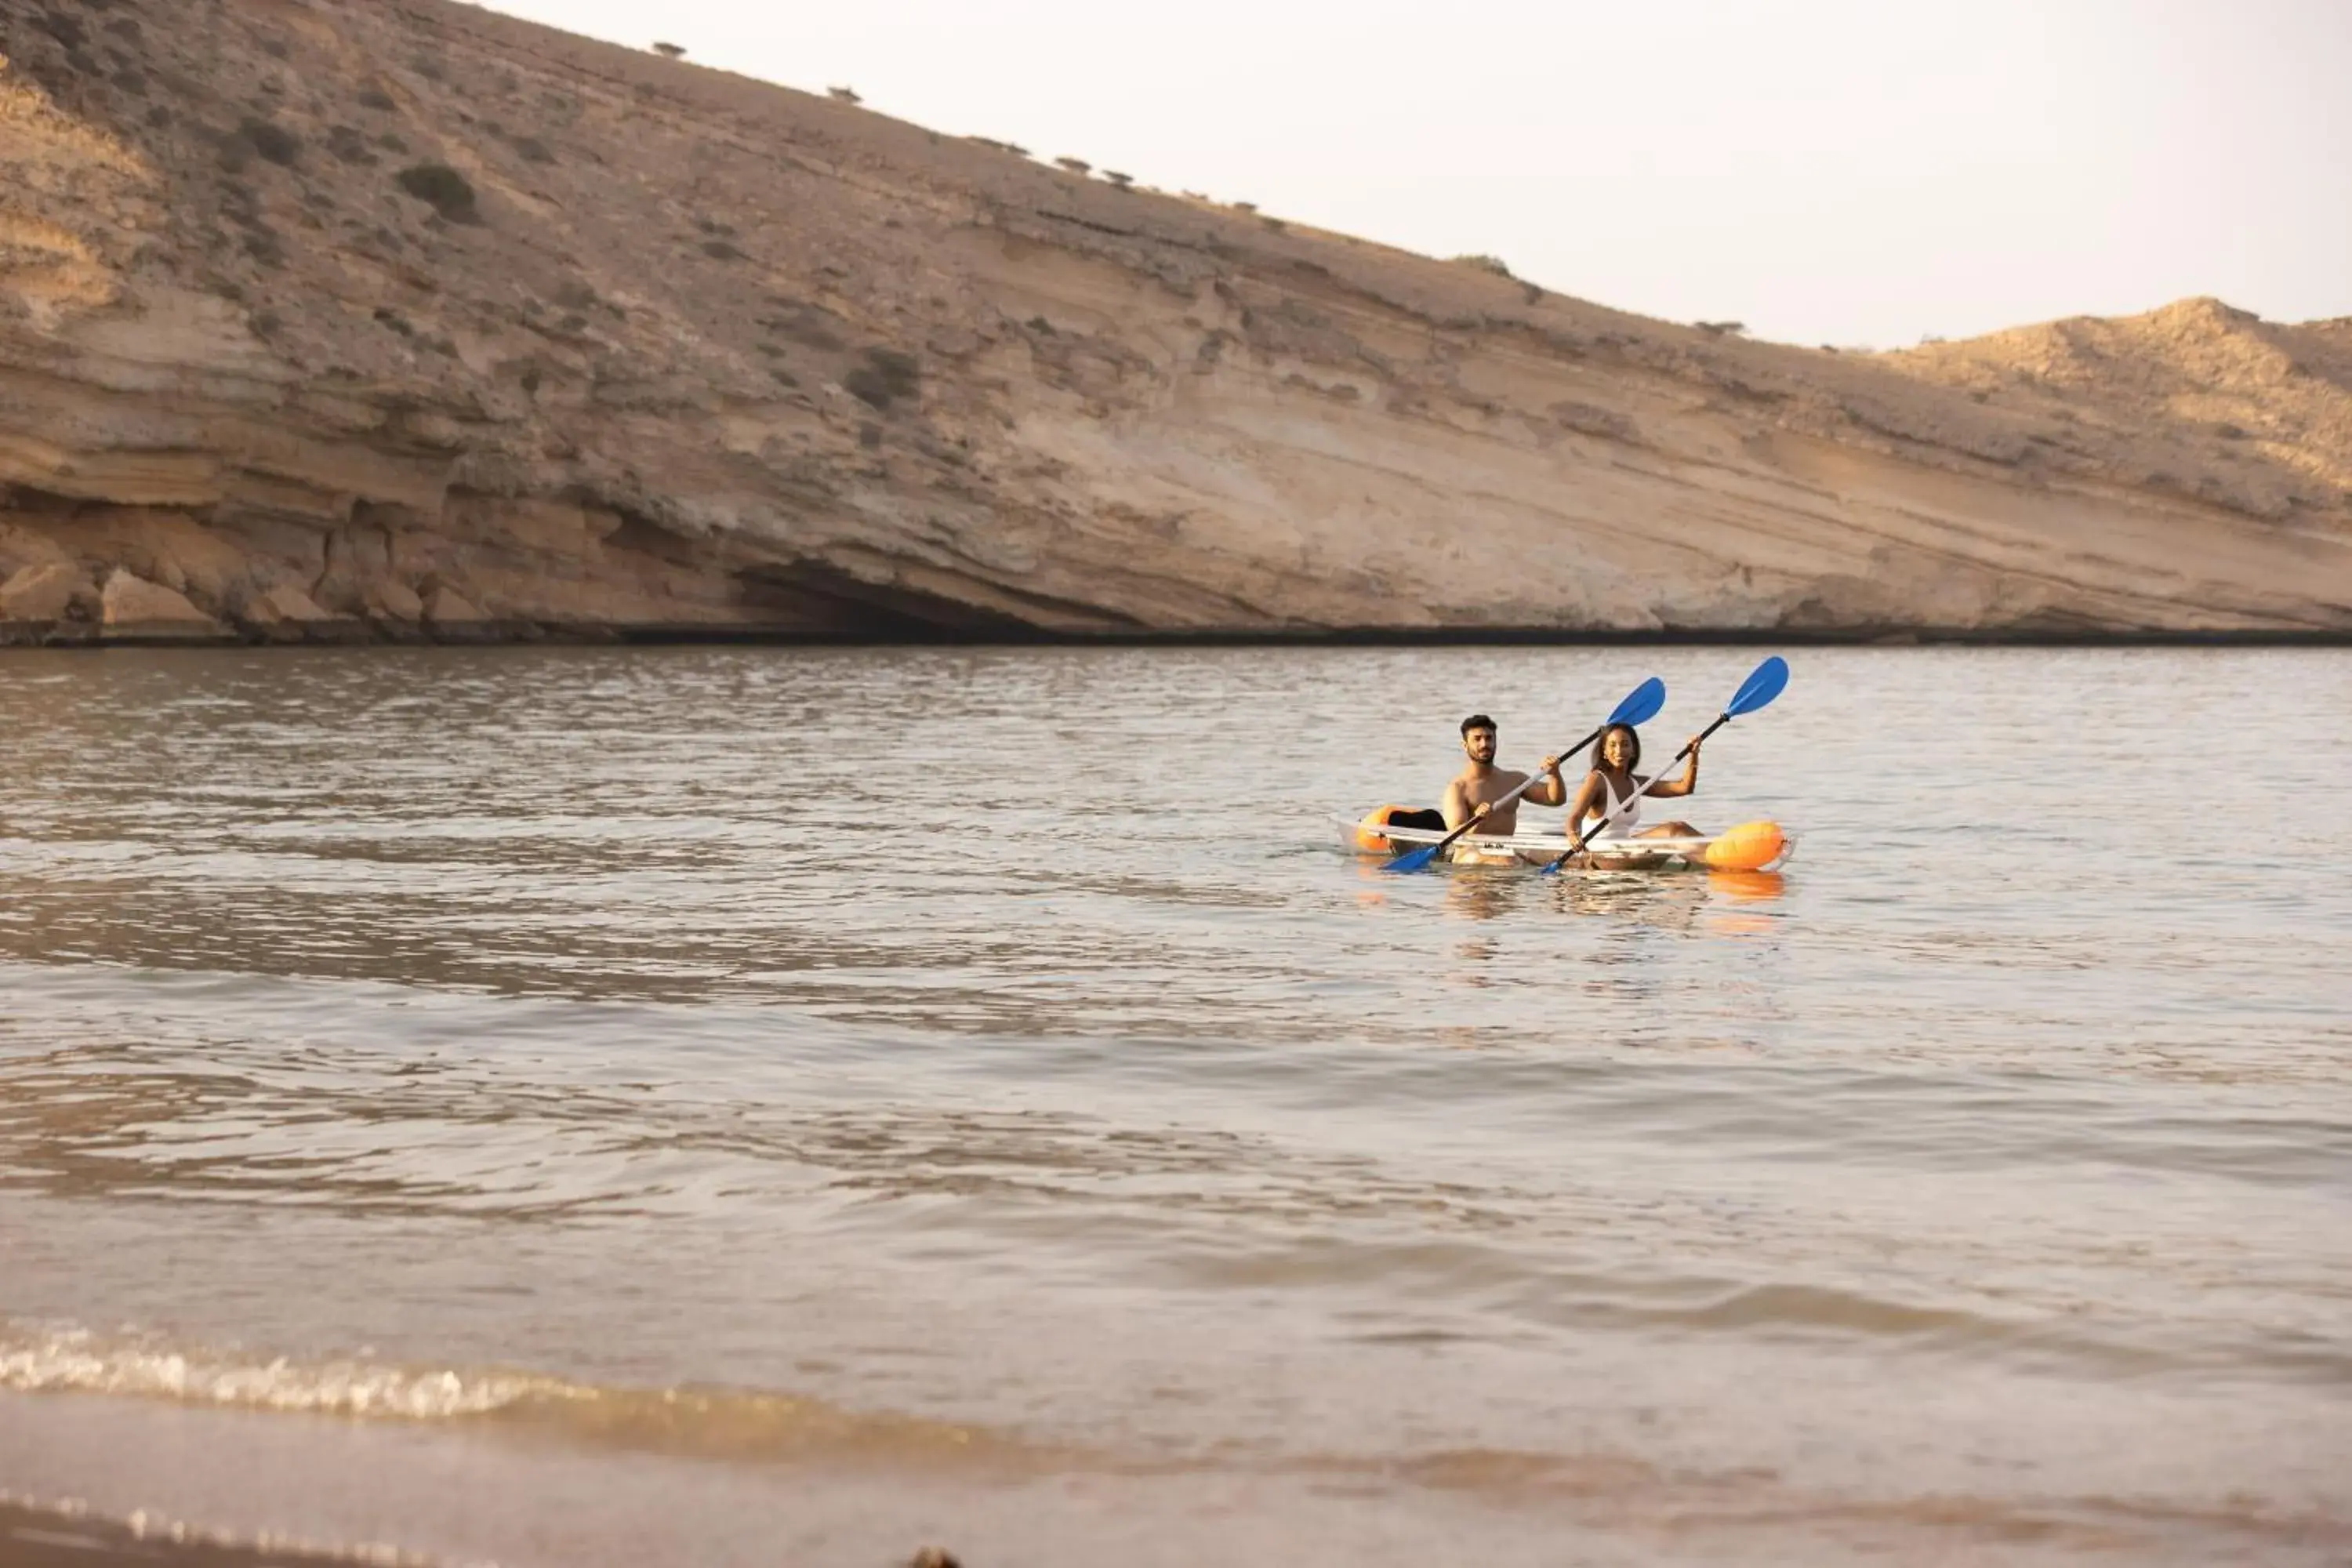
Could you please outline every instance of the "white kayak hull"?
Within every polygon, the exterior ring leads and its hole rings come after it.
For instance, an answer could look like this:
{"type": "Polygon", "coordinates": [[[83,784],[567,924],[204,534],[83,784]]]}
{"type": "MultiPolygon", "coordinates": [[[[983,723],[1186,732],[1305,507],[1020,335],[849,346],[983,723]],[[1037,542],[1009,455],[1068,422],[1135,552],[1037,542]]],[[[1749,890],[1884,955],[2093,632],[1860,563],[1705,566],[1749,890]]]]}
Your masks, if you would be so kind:
{"type": "MultiPolygon", "coordinates": [[[[1707,869],[1706,852],[1716,840],[1713,837],[1603,839],[1593,870],[1649,871],[1707,869]]],[[[1519,832],[1510,836],[1467,835],[1454,843],[1442,863],[1508,867],[1547,865],[1568,847],[1564,836],[1556,828],[1549,832],[1519,832]]],[[[1366,842],[1369,830],[1360,820],[1332,816],[1343,848],[1367,858],[1389,858],[1414,848],[1439,844],[1446,836],[1444,830],[1381,825],[1374,837],[1378,842],[1366,842]]],[[[1776,870],[1788,862],[1797,845],[1793,836],[1785,836],[1778,857],[1755,870],[1776,870]]]]}

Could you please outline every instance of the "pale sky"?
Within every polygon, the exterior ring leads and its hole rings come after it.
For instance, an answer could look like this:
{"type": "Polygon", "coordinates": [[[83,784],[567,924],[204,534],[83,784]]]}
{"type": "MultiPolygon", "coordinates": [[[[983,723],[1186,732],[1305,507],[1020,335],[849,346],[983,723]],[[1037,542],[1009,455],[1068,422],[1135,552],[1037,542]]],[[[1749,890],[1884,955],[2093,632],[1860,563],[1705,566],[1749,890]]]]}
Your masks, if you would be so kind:
{"type": "Polygon", "coordinates": [[[1886,348],[2075,314],[2123,314],[2206,293],[2277,321],[2352,314],[2352,0],[1488,0],[1483,4],[1207,0],[1158,6],[1082,0],[497,0],[496,9],[631,46],[676,41],[693,61],[811,90],[852,84],[870,108],[949,132],[980,134],[1131,173],[1141,183],[1255,202],[1266,212],[1439,256],[1487,252],[1548,289],[1664,319],[1741,320],[1759,338],[1886,348]]]}

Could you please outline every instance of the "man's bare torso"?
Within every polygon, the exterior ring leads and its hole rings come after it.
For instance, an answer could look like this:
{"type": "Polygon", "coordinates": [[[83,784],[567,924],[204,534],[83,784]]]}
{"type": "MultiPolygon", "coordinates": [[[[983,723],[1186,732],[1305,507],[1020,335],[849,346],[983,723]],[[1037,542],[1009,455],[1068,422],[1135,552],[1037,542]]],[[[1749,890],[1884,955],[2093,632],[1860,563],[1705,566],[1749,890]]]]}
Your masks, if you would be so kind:
{"type": "Polygon", "coordinates": [[[1508,836],[1516,831],[1517,799],[1497,805],[1530,775],[1522,772],[1473,763],[1450,782],[1442,808],[1449,827],[1459,826],[1483,804],[1495,807],[1474,831],[1474,836],[1508,836]]]}

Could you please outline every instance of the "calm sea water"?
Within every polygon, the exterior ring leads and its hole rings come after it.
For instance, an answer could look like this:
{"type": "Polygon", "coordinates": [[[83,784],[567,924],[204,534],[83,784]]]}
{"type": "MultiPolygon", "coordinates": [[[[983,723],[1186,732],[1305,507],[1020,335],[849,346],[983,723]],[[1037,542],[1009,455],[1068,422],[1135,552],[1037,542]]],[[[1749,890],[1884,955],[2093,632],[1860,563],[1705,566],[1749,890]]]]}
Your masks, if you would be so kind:
{"type": "Polygon", "coordinates": [[[1466,710],[1495,711],[1509,762],[1571,739],[1646,674],[1673,688],[1654,757],[1706,721],[1755,661],[1752,650],[495,650],[13,655],[0,662],[0,1490],[209,1527],[519,1564],[884,1564],[936,1541],[971,1563],[1965,1562],[2339,1563],[2352,1552],[2352,656],[2341,652],[1798,651],[1788,695],[1713,740],[1691,816],[1704,826],[1776,816],[1802,838],[1783,878],[1390,877],[1339,852],[1325,815],[1436,797],[1466,710]]]}

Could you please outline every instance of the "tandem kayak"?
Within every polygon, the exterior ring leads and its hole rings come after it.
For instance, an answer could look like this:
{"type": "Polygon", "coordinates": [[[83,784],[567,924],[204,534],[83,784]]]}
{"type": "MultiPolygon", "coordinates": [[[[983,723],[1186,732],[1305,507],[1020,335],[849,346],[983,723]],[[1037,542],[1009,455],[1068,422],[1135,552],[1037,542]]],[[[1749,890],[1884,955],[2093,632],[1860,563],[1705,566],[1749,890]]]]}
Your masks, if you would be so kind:
{"type": "MultiPolygon", "coordinates": [[[[1691,870],[1774,871],[1784,866],[1795,850],[1796,839],[1769,819],[1741,824],[1708,837],[1601,840],[1591,869],[1612,871],[1661,871],[1691,870]]],[[[1547,832],[1520,832],[1509,837],[1470,835],[1455,841],[1444,858],[1453,864],[1541,867],[1558,857],[1568,847],[1561,832],[1556,828],[1547,832]]],[[[1361,856],[1391,857],[1440,842],[1446,836],[1443,828],[1400,825],[1389,819],[1395,808],[1382,808],[1357,820],[1333,816],[1343,847],[1361,856]]]]}

